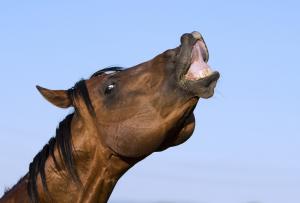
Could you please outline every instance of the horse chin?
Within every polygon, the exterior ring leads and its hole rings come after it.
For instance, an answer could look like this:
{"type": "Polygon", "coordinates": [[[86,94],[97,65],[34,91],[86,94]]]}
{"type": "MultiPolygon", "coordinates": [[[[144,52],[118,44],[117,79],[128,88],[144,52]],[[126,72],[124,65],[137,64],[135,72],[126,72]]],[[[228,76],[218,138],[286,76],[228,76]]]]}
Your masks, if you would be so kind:
{"type": "Polygon", "coordinates": [[[195,125],[195,118],[193,112],[185,119],[183,126],[173,141],[171,145],[172,146],[176,146],[181,144],[187,141],[192,135],[194,131],[195,125]]]}
{"type": "Polygon", "coordinates": [[[164,141],[157,150],[157,152],[162,151],[170,147],[176,146],[182,144],[188,140],[192,135],[194,131],[195,125],[195,119],[192,109],[189,113],[188,111],[186,115],[184,118],[178,126],[180,126],[180,128],[174,130],[164,141]]]}

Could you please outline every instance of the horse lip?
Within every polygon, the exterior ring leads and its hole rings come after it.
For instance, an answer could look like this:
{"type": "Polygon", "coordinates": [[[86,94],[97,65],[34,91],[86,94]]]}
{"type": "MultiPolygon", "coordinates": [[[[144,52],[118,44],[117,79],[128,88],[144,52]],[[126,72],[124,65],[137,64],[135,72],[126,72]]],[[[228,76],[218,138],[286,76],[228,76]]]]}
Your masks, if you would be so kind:
{"type": "Polygon", "coordinates": [[[185,78],[185,76],[188,72],[192,64],[192,52],[197,42],[201,48],[202,58],[203,58],[203,62],[207,63],[209,58],[209,54],[207,46],[201,34],[197,32],[194,32],[190,34],[184,34],[181,38],[181,44],[177,53],[177,61],[178,63],[176,68],[177,76],[177,80],[180,86],[186,90],[193,92],[197,95],[200,90],[199,88],[207,88],[209,89],[214,86],[214,84],[218,80],[220,76],[219,72],[215,71],[211,71],[209,75],[205,77],[199,77],[198,79],[192,80],[185,78]]]}
{"type": "MultiPolygon", "coordinates": [[[[207,63],[209,58],[209,54],[207,46],[204,40],[200,34],[201,38],[195,38],[193,32],[194,42],[186,47],[184,46],[183,41],[180,47],[180,49],[178,55],[179,59],[178,60],[180,67],[176,68],[179,69],[176,71],[180,72],[178,79],[181,80],[185,79],[184,78],[184,76],[188,71],[192,63],[192,59],[191,55],[195,45],[198,43],[199,43],[201,47],[204,52],[204,54],[203,58],[205,63],[207,63]]],[[[200,78],[199,80],[201,80],[200,78]]]]}
{"type": "Polygon", "coordinates": [[[200,40],[196,41],[196,43],[195,44],[200,42],[201,45],[203,50],[206,52],[204,54],[206,55],[202,58],[204,58],[204,62],[207,63],[209,59],[209,52],[206,44],[203,38],[200,40]]]}
{"type": "Polygon", "coordinates": [[[205,87],[209,87],[212,82],[217,81],[220,77],[220,73],[217,71],[212,72],[209,76],[208,76],[204,78],[199,79],[192,82],[198,83],[202,83],[200,84],[205,87]]]}

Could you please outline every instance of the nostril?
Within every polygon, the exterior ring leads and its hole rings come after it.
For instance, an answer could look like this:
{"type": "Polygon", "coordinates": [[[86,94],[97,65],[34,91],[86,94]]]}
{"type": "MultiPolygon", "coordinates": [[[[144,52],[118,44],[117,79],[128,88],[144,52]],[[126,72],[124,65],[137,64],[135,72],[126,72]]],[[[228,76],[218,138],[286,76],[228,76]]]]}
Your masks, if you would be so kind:
{"type": "Polygon", "coordinates": [[[193,33],[186,33],[182,35],[180,41],[182,45],[185,45],[189,47],[194,45],[195,43],[198,39],[195,38],[192,34],[193,33]]]}
{"type": "Polygon", "coordinates": [[[190,40],[191,36],[190,35],[192,34],[187,33],[182,35],[180,40],[181,42],[181,44],[186,44],[187,42],[187,45],[190,40]]]}

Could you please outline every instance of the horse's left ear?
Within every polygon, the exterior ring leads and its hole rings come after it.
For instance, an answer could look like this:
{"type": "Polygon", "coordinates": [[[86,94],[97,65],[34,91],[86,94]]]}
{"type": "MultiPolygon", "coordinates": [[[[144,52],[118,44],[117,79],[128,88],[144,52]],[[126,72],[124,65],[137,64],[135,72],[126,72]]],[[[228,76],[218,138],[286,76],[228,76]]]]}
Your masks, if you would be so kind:
{"type": "Polygon", "coordinates": [[[68,108],[68,107],[72,106],[72,99],[70,95],[69,91],[65,90],[52,90],[41,87],[37,85],[36,87],[40,93],[41,93],[44,98],[54,105],[61,108],[68,108]]]}

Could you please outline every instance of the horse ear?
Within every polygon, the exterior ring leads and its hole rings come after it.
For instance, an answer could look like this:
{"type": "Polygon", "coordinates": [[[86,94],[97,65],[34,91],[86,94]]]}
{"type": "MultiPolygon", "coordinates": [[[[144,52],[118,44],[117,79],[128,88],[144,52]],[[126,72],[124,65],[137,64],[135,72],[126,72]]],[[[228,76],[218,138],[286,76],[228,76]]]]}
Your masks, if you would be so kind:
{"type": "Polygon", "coordinates": [[[69,91],[65,90],[51,90],[41,87],[37,85],[36,87],[38,90],[42,95],[45,99],[54,105],[61,108],[66,108],[71,106],[72,104],[72,100],[70,96],[69,91]]]}

